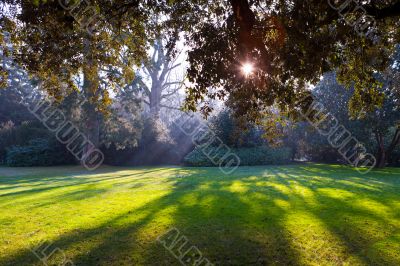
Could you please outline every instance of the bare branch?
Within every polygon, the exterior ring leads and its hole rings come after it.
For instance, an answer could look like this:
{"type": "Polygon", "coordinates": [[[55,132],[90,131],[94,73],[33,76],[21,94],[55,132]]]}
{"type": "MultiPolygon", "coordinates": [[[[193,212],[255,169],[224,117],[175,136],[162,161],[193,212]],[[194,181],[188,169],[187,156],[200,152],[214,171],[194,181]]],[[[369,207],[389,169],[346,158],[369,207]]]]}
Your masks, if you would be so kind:
{"type": "Polygon", "coordinates": [[[174,107],[170,106],[165,106],[167,105],[160,104],[160,107],[167,108],[167,109],[176,110],[180,111],[182,109],[174,107]]]}
{"type": "Polygon", "coordinates": [[[160,81],[164,81],[167,74],[171,73],[172,70],[180,66],[182,64],[180,63],[177,64],[171,67],[165,67],[160,76],[160,81]]]}
{"type": "Polygon", "coordinates": [[[141,88],[142,88],[147,96],[150,97],[151,91],[147,85],[143,82],[141,78],[140,78],[136,81],[139,83],[140,87],[141,88]]]}
{"type": "Polygon", "coordinates": [[[168,67],[168,71],[170,71],[182,65],[180,64],[182,63],[179,63],[175,65],[169,68],[168,67]]]}
{"type": "Polygon", "coordinates": [[[369,15],[373,16],[376,19],[382,19],[390,17],[396,17],[400,16],[400,2],[398,2],[394,4],[381,9],[375,7],[375,5],[370,6],[366,6],[364,7],[368,14],[369,15]]]}
{"type": "Polygon", "coordinates": [[[163,84],[163,86],[161,87],[165,88],[169,87],[173,85],[181,84],[183,82],[179,81],[176,81],[178,82],[170,82],[163,84]]]}
{"type": "Polygon", "coordinates": [[[161,99],[164,99],[169,97],[177,93],[182,87],[183,86],[180,86],[178,87],[171,92],[168,93],[161,96],[161,99]]]}

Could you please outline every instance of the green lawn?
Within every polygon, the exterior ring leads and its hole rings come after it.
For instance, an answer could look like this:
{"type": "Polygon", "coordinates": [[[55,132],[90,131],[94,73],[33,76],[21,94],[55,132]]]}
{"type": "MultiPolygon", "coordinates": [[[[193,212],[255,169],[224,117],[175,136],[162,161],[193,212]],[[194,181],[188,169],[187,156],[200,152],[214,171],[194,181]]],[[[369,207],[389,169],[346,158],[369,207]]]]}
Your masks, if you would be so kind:
{"type": "MultiPolygon", "coordinates": [[[[172,228],[177,228],[189,241],[189,246],[195,245],[214,265],[400,265],[400,169],[387,169],[372,172],[364,177],[348,167],[307,164],[301,165],[266,167],[241,167],[234,174],[224,175],[216,168],[127,168],[105,167],[93,173],[89,173],[78,167],[34,168],[0,168],[0,265],[43,265],[31,250],[44,241],[59,249],[77,265],[180,265],[178,260],[155,239],[172,228]]],[[[60,254],[49,257],[48,265],[57,265],[61,258],[60,254]]]]}

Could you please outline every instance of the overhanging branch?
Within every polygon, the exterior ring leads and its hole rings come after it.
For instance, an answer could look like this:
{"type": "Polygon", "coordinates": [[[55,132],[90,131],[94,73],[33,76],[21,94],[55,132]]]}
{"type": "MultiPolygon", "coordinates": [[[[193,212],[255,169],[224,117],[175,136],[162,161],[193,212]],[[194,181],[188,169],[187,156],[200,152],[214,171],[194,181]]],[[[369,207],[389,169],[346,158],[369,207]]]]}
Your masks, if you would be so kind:
{"type": "Polygon", "coordinates": [[[376,19],[382,19],[392,17],[399,17],[400,15],[400,2],[398,1],[393,5],[389,6],[379,9],[381,8],[378,8],[374,5],[370,6],[366,6],[364,7],[368,15],[372,16],[376,19]]]}

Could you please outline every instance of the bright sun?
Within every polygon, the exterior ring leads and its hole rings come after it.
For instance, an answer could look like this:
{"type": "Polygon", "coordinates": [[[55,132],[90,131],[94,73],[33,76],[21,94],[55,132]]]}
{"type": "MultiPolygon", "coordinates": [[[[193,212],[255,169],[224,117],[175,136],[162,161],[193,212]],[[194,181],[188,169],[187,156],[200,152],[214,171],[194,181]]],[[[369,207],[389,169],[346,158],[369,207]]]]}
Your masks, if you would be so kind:
{"type": "Polygon", "coordinates": [[[242,72],[247,76],[251,75],[252,74],[254,70],[254,66],[250,63],[246,63],[242,65],[242,72]]]}

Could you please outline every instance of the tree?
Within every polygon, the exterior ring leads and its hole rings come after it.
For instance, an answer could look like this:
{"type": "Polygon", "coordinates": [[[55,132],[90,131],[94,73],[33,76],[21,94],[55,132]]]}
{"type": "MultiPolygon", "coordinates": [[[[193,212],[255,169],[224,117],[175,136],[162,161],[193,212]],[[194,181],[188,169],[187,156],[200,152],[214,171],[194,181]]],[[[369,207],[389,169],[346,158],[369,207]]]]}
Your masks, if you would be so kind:
{"type": "Polygon", "coordinates": [[[18,93],[10,88],[11,89],[7,89],[1,90],[0,88],[0,124],[10,121],[17,126],[21,124],[22,122],[34,119],[33,115],[29,112],[27,108],[19,102],[20,99],[18,93]]]}
{"type": "Polygon", "coordinates": [[[144,69],[145,75],[136,75],[136,78],[132,84],[135,90],[143,94],[144,98],[144,103],[149,107],[151,116],[158,118],[160,117],[161,108],[178,110],[179,106],[170,105],[179,94],[179,92],[183,87],[183,77],[181,77],[174,71],[182,65],[176,61],[179,59],[179,55],[173,55],[173,50],[175,47],[176,43],[169,43],[170,45],[166,48],[166,42],[160,37],[153,43],[153,49],[152,56],[147,59],[144,64],[144,69]],[[150,85],[146,84],[146,78],[150,81],[150,85]]]}
{"type": "MultiPolygon", "coordinates": [[[[244,116],[249,120],[261,119],[259,114],[267,107],[277,103],[283,109],[293,109],[297,99],[306,90],[310,83],[315,85],[326,71],[338,69],[339,81],[348,87],[354,86],[354,94],[352,107],[359,110],[364,107],[370,111],[383,103],[383,95],[379,92],[380,86],[373,74],[384,70],[396,44],[399,43],[400,5],[399,1],[359,1],[359,7],[342,5],[357,1],[319,1],[315,0],[277,1],[263,1],[231,0],[214,3],[206,17],[199,18],[188,35],[188,42],[191,48],[189,55],[190,68],[187,75],[193,85],[188,92],[186,108],[194,111],[198,102],[203,100],[206,95],[210,98],[229,98],[229,104],[239,116],[244,116]],[[249,76],[244,75],[240,69],[246,63],[254,64],[254,72],[249,76]],[[366,11],[359,14],[360,9],[366,11]]],[[[206,103],[202,110],[206,114],[211,111],[206,103]]]]}
{"type": "MultiPolygon", "coordinates": [[[[381,168],[386,166],[396,148],[400,143],[400,129],[399,125],[400,121],[399,99],[396,94],[396,91],[392,85],[392,78],[381,74],[377,77],[384,86],[381,90],[385,97],[381,107],[377,107],[372,111],[368,111],[362,110],[357,114],[349,112],[347,107],[352,104],[352,98],[354,87],[349,90],[337,83],[335,73],[327,73],[319,84],[315,89],[313,93],[317,101],[323,104],[327,111],[334,115],[343,126],[348,130],[360,141],[372,152],[375,152],[375,156],[377,160],[376,167],[381,168]]],[[[339,157],[336,149],[331,149],[325,137],[318,136],[318,132],[313,132],[308,139],[308,143],[317,150],[323,151],[318,154],[330,154],[331,158],[339,157]]],[[[393,73],[392,64],[389,65],[390,73],[393,73]]]]}
{"type": "Polygon", "coordinates": [[[246,130],[243,130],[243,126],[240,126],[246,121],[241,121],[235,117],[232,111],[228,107],[217,114],[217,115],[210,119],[210,127],[217,137],[225,144],[230,147],[235,148],[240,148],[255,147],[260,146],[267,145],[267,140],[263,136],[265,132],[262,127],[257,125],[251,124],[246,124],[246,130]]]}
{"type": "MultiPolygon", "coordinates": [[[[169,34],[176,36],[178,31],[182,31],[190,48],[188,78],[193,85],[188,88],[186,108],[195,111],[199,101],[205,101],[202,110],[206,115],[212,110],[206,99],[228,98],[230,107],[249,120],[256,120],[266,107],[276,104],[282,109],[292,110],[298,98],[310,84],[316,84],[324,72],[337,69],[339,81],[348,87],[354,86],[354,95],[351,107],[360,111],[362,107],[372,110],[383,103],[383,94],[379,92],[381,85],[374,77],[374,73],[383,71],[395,46],[399,42],[400,4],[396,0],[372,1],[359,1],[358,6],[352,6],[356,1],[331,0],[327,1],[307,0],[284,1],[264,0],[187,1],[139,1],[135,0],[121,1],[90,1],[105,20],[90,37],[77,30],[77,21],[54,1],[37,1],[5,0],[14,7],[19,16],[2,15],[7,19],[6,27],[22,40],[19,58],[27,68],[45,78],[58,77],[69,85],[71,72],[76,75],[79,69],[83,69],[88,77],[86,86],[96,90],[88,90],[89,96],[105,104],[109,102],[106,90],[98,90],[98,67],[105,64],[124,68],[118,56],[122,50],[132,53],[131,60],[143,59],[148,36],[154,24],[148,19],[150,15],[160,17],[169,34]],[[111,35],[120,29],[126,31],[130,41],[122,43],[113,41],[111,35]],[[255,71],[249,76],[243,74],[240,69],[244,63],[253,64],[255,71]],[[33,25],[44,26],[39,30],[34,30],[33,25]],[[54,69],[50,74],[50,66],[54,69]]],[[[60,89],[52,89],[48,85],[48,90],[53,94],[61,97],[60,89]]],[[[110,78],[111,83],[122,79],[117,75],[110,78]]]]}
{"type": "Polygon", "coordinates": [[[398,105],[399,98],[396,97],[393,91],[391,91],[389,87],[385,86],[385,93],[386,97],[383,104],[382,108],[378,108],[372,112],[367,114],[365,120],[368,126],[370,126],[372,130],[376,140],[377,146],[376,156],[377,162],[377,168],[382,168],[386,166],[388,162],[391,158],[392,154],[396,148],[400,143],[400,111],[398,105]]]}
{"type": "Polygon", "coordinates": [[[123,90],[119,90],[110,109],[110,116],[103,117],[102,122],[101,139],[101,143],[108,148],[112,145],[118,150],[130,149],[138,146],[138,142],[141,136],[143,129],[143,124],[141,114],[142,108],[139,100],[123,90]]]}
{"type": "MultiPolygon", "coordinates": [[[[323,76],[321,80],[312,91],[313,97],[318,104],[322,104],[324,114],[329,113],[337,119],[339,125],[343,126],[354,136],[365,144],[365,141],[369,141],[371,135],[369,129],[365,127],[363,123],[357,120],[351,120],[350,118],[348,109],[349,101],[353,94],[353,90],[348,90],[338,83],[335,72],[328,72],[323,76]]],[[[308,121],[302,121],[295,123],[300,132],[294,132],[298,134],[290,134],[298,137],[291,141],[296,143],[303,142],[305,143],[304,149],[305,157],[310,160],[315,162],[334,163],[343,162],[344,158],[340,154],[337,148],[333,147],[330,142],[328,136],[323,135],[308,121]]],[[[313,121],[312,116],[308,117],[313,121]]],[[[370,145],[365,146],[370,147],[370,145]]]]}
{"type": "MultiPolygon", "coordinates": [[[[144,26],[146,19],[146,14],[137,1],[126,4],[122,1],[91,1],[90,9],[97,14],[76,14],[72,13],[75,9],[87,10],[86,2],[79,2],[78,7],[75,1],[64,2],[52,1],[32,1],[10,0],[6,2],[17,9],[10,9],[9,14],[1,14],[2,30],[11,33],[13,42],[13,49],[12,54],[15,62],[41,81],[43,89],[52,97],[59,102],[72,91],[80,91],[87,100],[84,105],[86,126],[85,131],[87,137],[95,147],[99,147],[100,139],[99,129],[100,125],[100,113],[106,113],[111,102],[109,90],[119,84],[130,82],[133,78],[133,72],[129,67],[135,62],[140,62],[145,54],[145,42],[146,38],[144,26]],[[110,73],[101,72],[103,68],[121,70],[110,73]],[[82,76],[82,82],[77,84],[75,80],[77,76],[82,76]],[[128,55],[122,58],[121,53],[128,55]],[[118,35],[121,31],[124,35],[118,35]]],[[[86,147],[83,157],[94,147],[86,147]]]]}

